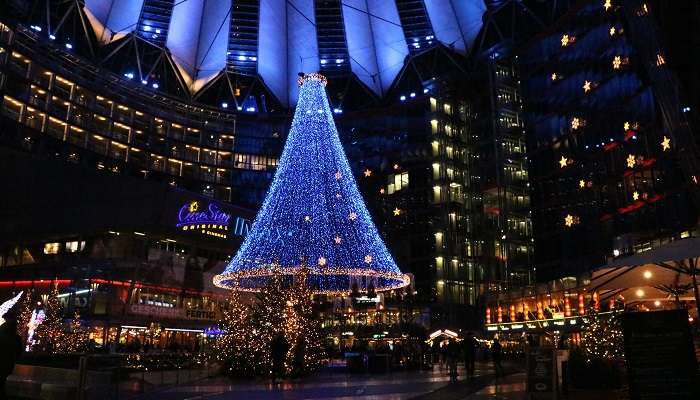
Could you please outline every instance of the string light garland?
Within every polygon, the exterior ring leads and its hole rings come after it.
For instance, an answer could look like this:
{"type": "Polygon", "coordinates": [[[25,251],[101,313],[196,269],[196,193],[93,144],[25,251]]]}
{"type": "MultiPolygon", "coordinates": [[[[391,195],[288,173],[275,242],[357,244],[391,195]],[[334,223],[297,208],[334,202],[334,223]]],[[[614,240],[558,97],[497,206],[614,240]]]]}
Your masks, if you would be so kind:
{"type": "Polygon", "coordinates": [[[215,286],[246,291],[258,291],[267,285],[273,273],[280,273],[288,280],[298,273],[303,263],[325,257],[326,263],[322,266],[308,265],[308,283],[315,293],[348,293],[356,285],[361,293],[372,289],[379,291],[400,288],[409,285],[409,278],[400,271],[379,235],[361,196],[339,139],[325,91],[326,78],[319,74],[307,74],[299,78],[300,88],[299,99],[285,147],[276,173],[264,202],[242,246],[222,273],[214,278],[215,286]],[[372,263],[365,263],[365,255],[371,255],[372,263]],[[307,221],[302,221],[304,215],[313,216],[307,221]]]}

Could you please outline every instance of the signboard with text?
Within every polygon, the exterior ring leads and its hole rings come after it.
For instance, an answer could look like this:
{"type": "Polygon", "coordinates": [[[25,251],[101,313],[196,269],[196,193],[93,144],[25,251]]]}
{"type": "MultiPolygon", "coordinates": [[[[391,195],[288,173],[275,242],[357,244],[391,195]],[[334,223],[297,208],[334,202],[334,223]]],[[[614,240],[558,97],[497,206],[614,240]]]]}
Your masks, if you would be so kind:
{"type": "Polygon", "coordinates": [[[552,393],[554,390],[554,359],[555,353],[553,348],[549,347],[532,347],[528,349],[527,358],[527,391],[530,393],[552,393]]]}

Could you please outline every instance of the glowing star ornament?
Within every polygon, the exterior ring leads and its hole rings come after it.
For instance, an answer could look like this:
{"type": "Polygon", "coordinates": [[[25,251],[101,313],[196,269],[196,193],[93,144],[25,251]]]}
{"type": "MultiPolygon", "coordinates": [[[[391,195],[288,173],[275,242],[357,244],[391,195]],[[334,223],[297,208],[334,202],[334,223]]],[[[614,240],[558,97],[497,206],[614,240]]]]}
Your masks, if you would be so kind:
{"type": "Polygon", "coordinates": [[[557,79],[557,75],[556,73],[552,73],[551,75],[551,79],[552,81],[556,81],[557,79]]]}
{"type": "Polygon", "coordinates": [[[372,263],[373,259],[373,257],[369,254],[364,257],[364,262],[368,264],[372,263]]]}
{"type": "Polygon", "coordinates": [[[615,27],[611,27],[609,30],[609,34],[610,36],[614,36],[616,32],[616,28],[615,27]]]}
{"type": "Polygon", "coordinates": [[[635,190],[632,194],[632,197],[634,201],[635,201],[639,200],[639,196],[640,197],[638,192],[636,191],[635,190]]]}
{"type": "Polygon", "coordinates": [[[572,227],[573,226],[575,222],[575,218],[571,214],[567,214],[564,219],[565,226],[570,227],[572,227]]]}
{"type": "Polygon", "coordinates": [[[626,163],[628,168],[634,168],[636,164],[636,158],[633,154],[629,154],[627,158],[626,159],[626,163]]]}
{"type": "Polygon", "coordinates": [[[299,275],[306,274],[305,285],[313,293],[348,294],[356,285],[360,292],[390,290],[405,287],[410,283],[409,277],[400,271],[377,231],[360,193],[337,132],[325,90],[326,78],[318,74],[306,74],[300,78],[299,98],[287,140],[274,177],[262,206],[243,243],[223,272],[213,278],[216,286],[243,291],[259,291],[268,286],[275,276],[287,283],[296,282],[299,275]],[[298,216],[312,216],[308,222],[298,216]],[[366,255],[372,255],[371,263],[366,262],[366,255]]]}
{"type": "Polygon", "coordinates": [[[580,180],[579,183],[579,188],[585,188],[586,183],[585,180],[580,180]]]}
{"type": "Polygon", "coordinates": [[[583,85],[584,94],[590,91],[591,89],[591,82],[586,80],[583,85]]]}
{"type": "Polygon", "coordinates": [[[395,216],[399,216],[401,214],[401,210],[399,208],[395,208],[393,211],[393,215],[395,216]]]}
{"type": "Polygon", "coordinates": [[[604,9],[607,11],[612,7],[612,0],[605,0],[603,4],[604,9]]]}
{"type": "Polygon", "coordinates": [[[576,117],[573,117],[571,121],[571,128],[572,130],[576,130],[581,127],[582,123],[582,121],[580,118],[576,117]]]}
{"type": "Polygon", "coordinates": [[[670,144],[671,141],[669,137],[663,136],[663,139],[661,143],[662,151],[666,151],[670,149],[671,145],[670,144]]]}
{"type": "Polygon", "coordinates": [[[625,123],[624,121],[623,127],[624,131],[629,131],[631,126],[629,122],[627,120],[625,123]]]}
{"type": "Polygon", "coordinates": [[[563,156],[562,156],[560,160],[559,161],[560,168],[565,168],[568,164],[570,160],[563,156]]]}
{"type": "Polygon", "coordinates": [[[372,171],[368,169],[367,168],[364,172],[364,176],[366,177],[370,177],[372,175],[372,171]]]}
{"type": "Polygon", "coordinates": [[[561,38],[561,46],[564,47],[568,46],[571,41],[570,37],[568,34],[564,34],[561,38]]]}
{"type": "Polygon", "coordinates": [[[621,56],[615,56],[612,62],[613,69],[620,69],[622,62],[621,56]]]}

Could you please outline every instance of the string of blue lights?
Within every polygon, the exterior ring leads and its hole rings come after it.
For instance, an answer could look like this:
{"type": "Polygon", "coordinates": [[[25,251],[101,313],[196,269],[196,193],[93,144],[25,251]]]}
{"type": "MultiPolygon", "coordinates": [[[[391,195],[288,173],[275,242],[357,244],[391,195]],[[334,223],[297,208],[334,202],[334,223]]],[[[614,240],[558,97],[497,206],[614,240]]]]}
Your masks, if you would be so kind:
{"type": "Polygon", "coordinates": [[[270,189],[245,241],[223,273],[215,277],[214,283],[221,287],[255,291],[264,286],[273,274],[280,273],[290,279],[304,267],[309,271],[309,283],[317,293],[346,293],[353,289],[364,292],[373,289],[378,291],[398,288],[408,285],[410,279],[400,271],[379,235],[361,196],[339,139],[325,91],[326,78],[319,74],[309,74],[299,79],[301,86],[298,103],[284,150],[270,189]]]}

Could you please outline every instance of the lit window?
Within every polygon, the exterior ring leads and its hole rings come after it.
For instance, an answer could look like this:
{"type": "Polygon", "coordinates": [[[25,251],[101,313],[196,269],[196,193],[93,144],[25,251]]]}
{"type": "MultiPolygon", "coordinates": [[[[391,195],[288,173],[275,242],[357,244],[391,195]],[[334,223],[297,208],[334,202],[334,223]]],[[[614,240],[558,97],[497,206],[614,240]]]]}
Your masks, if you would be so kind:
{"type": "Polygon", "coordinates": [[[52,243],[46,243],[44,247],[44,254],[57,254],[59,250],[60,244],[56,242],[52,243]]]}
{"type": "Polygon", "coordinates": [[[387,190],[389,194],[391,194],[404,188],[408,187],[409,181],[409,177],[408,172],[404,172],[400,174],[390,175],[388,177],[388,183],[387,190]]]}
{"type": "Polygon", "coordinates": [[[66,242],[65,245],[66,252],[71,253],[84,250],[85,245],[85,241],[73,241],[69,242],[66,242]]]}

